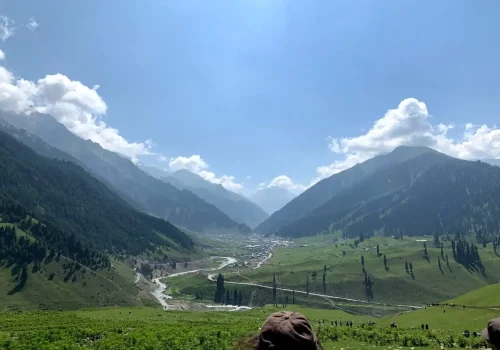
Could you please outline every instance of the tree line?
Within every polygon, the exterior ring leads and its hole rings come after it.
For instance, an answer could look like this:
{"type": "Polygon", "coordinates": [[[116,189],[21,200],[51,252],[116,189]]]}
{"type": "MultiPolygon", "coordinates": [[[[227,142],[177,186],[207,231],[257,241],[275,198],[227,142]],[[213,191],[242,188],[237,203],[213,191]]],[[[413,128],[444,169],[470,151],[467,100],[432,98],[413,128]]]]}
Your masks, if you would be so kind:
{"type": "Polygon", "coordinates": [[[234,289],[232,293],[230,292],[229,288],[225,288],[224,283],[224,277],[220,272],[217,278],[216,285],[216,289],[214,297],[214,302],[227,305],[242,306],[243,304],[243,298],[241,290],[234,289]]]}

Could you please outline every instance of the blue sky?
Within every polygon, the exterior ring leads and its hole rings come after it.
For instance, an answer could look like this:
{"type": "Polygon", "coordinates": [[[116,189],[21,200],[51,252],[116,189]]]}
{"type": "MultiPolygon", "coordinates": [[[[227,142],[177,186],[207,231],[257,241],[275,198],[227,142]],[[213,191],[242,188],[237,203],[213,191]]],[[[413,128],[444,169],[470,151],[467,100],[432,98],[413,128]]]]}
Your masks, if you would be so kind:
{"type": "Polygon", "coordinates": [[[79,136],[93,139],[109,149],[121,152],[143,163],[169,169],[187,168],[214,182],[244,193],[273,184],[298,192],[318,180],[402,144],[426,145],[465,159],[500,158],[500,132],[495,125],[500,119],[500,20],[500,2],[495,0],[471,1],[377,1],[284,1],[280,0],[212,1],[71,1],[57,0],[48,2],[16,0],[0,3],[0,22],[15,30],[9,38],[0,38],[0,49],[6,55],[2,64],[13,76],[9,83],[19,88],[19,77],[34,83],[27,99],[44,111],[53,114],[79,136]],[[46,92],[57,85],[69,94],[59,100],[46,92]],[[66,96],[79,94],[78,103],[66,96]],[[26,26],[36,20],[36,28],[26,26]]]}

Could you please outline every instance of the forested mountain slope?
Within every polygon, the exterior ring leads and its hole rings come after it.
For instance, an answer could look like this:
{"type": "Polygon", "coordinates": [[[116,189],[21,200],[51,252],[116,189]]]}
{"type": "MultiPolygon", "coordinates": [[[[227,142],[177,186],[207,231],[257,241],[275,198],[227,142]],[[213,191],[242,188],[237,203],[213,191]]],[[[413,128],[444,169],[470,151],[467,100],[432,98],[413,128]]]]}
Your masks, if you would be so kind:
{"type": "Polygon", "coordinates": [[[82,243],[72,234],[60,229],[56,224],[42,221],[22,206],[0,195],[0,310],[17,310],[37,308],[68,309],[94,306],[115,306],[119,305],[138,306],[143,304],[138,295],[139,289],[131,283],[132,269],[127,270],[124,266],[119,270],[130,272],[128,276],[118,273],[114,265],[122,263],[111,260],[106,254],[93,249],[91,244],[82,243]]]}
{"type": "Polygon", "coordinates": [[[481,230],[485,232],[497,232],[500,228],[500,168],[485,163],[460,160],[435,152],[428,152],[420,156],[375,172],[353,186],[340,192],[330,200],[297,221],[281,229],[280,234],[296,237],[310,235],[324,231],[332,232],[339,229],[346,237],[354,237],[363,233],[366,237],[374,234],[397,235],[419,235],[435,233],[474,232],[481,230]]]}
{"type": "Polygon", "coordinates": [[[255,227],[267,218],[268,214],[256,204],[243,196],[226,189],[221,185],[212,183],[207,181],[201,177],[187,170],[178,170],[167,177],[163,177],[162,180],[169,183],[178,188],[188,190],[209,203],[214,205],[235,221],[243,223],[251,227],[255,227]]]}
{"type": "Polygon", "coordinates": [[[168,243],[157,234],[162,233],[174,242],[187,249],[193,246],[193,241],[175,226],[163,220],[138,212],[101,182],[96,179],[80,167],[70,162],[43,157],[0,130],[0,197],[22,205],[25,209],[42,220],[56,224],[67,235],[74,235],[76,239],[89,246],[108,251],[123,250],[132,253],[138,253],[146,249],[168,243]]]}
{"type": "Polygon", "coordinates": [[[199,232],[224,229],[234,231],[250,232],[250,229],[245,225],[236,223],[214,206],[201,199],[187,190],[180,190],[173,186],[147,174],[129,160],[117,154],[104,149],[99,144],[84,140],[73,134],[49,115],[34,113],[30,115],[15,115],[4,113],[0,116],[15,127],[24,129],[39,137],[53,147],[67,153],[78,161],[90,172],[112,186],[115,191],[130,203],[146,212],[191,230],[199,232]]]}
{"type": "Polygon", "coordinates": [[[430,148],[422,147],[398,147],[392,152],[386,155],[378,156],[332,176],[321,181],[305,191],[272,215],[255,229],[256,232],[267,234],[275,233],[284,227],[299,219],[328,201],[334,197],[343,190],[351,187],[371,174],[381,169],[394,165],[419,156],[426,153],[438,153],[430,148]]]}

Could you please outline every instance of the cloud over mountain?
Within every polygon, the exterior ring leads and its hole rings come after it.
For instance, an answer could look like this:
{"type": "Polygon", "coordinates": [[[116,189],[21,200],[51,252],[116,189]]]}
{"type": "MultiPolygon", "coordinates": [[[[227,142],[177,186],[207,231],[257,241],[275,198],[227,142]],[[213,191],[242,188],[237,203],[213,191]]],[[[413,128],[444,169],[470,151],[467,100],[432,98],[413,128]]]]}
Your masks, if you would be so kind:
{"type": "Polygon", "coordinates": [[[388,110],[382,118],[378,119],[367,133],[355,137],[329,138],[329,148],[333,153],[341,155],[343,158],[329,165],[317,167],[317,178],[313,180],[313,183],[353,166],[377,155],[389,152],[399,146],[427,146],[452,156],[465,159],[500,158],[500,130],[496,126],[478,125],[469,124],[465,125],[461,138],[457,139],[448,136],[448,131],[456,126],[452,124],[442,124],[432,125],[431,116],[425,103],[414,98],[408,98],[400,102],[397,108],[388,110]]]}

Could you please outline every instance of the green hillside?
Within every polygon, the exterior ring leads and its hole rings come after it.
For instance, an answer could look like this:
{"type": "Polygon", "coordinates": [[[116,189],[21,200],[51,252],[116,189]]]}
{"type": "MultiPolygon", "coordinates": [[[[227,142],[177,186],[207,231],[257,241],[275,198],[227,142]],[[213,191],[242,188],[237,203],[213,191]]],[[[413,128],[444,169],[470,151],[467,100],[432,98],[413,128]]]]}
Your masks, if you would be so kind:
{"type": "Polygon", "coordinates": [[[403,327],[417,327],[422,324],[428,324],[433,328],[459,331],[467,329],[471,332],[475,331],[478,332],[482,330],[490,319],[500,317],[499,299],[500,293],[500,284],[494,284],[477,289],[453,299],[444,302],[439,305],[433,306],[429,306],[422,310],[402,313],[385,317],[381,325],[389,325],[394,322],[403,327]]]}
{"type": "Polygon", "coordinates": [[[68,235],[73,234],[77,239],[103,250],[124,250],[132,253],[136,253],[168,243],[159,236],[159,232],[188,250],[194,243],[187,235],[171,224],[163,220],[140,213],[136,211],[105,185],[94,178],[80,167],[70,162],[42,157],[7,134],[0,132],[0,196],[20,204],[27,210],[42,220],[54,223],[68,235]]]}
{"type": "Polygon", "coordinates": [[[81,266],[69,276],[69,272],[75,267],[75,261],[62,256],[59,260],[46,260],[41,263],[38,271],[32,273],[34,264],[27,265],[28,275],[25,285],[18,291],[12,292],[16,285],[16,275],[12,276],[12,268],[0,267],[0,310],[28,310],[55,309],[70,310],[93,307],[106,306],[141,306],[145,304],[154,305],[154,301],[150,299],[141,300],[138,296],[140,290],[132,284],[133,280],[119,274],[113,264],[110,268],[92,270],[86,266],[81,266]]]}
{"type": "Polygon", "coordinates": [[[447,304],[463,305],[473,307],[482,307],[480,308],[491,307],[500,308],[500,284],[496,284],[481,288],[465,294],[453,299],[448,301],[447,304]]]}
{"type": "Polygon", "coordinates": [[[28,115],[15,115],[2,112],[0,117],[17,128],[24,129],[40,138],[51,146],[64,152],[76,159],[88,171],[111,186],[111,188],[129,203],[140,210],[169,221],[177,225],[196,232],[211,232],[219,230],[226,230],[246,232],[251,231],[246,225],[235,222],[213,205],[206,202],[187,190],[180,190],[173,186],[149,175],[140,169],[128,159],[116,153],[104,149],[98,144],[80,138],[72,133],[50,115],[35,113],[28,115]]]}
{"type": "Polygon", "coordinates": [[[483,309],[468,309],[433,306],[426,309],[406,312],[384,317],[379,323],[382,326],[388,326],[394,322],[400,327],[409,328],[420,328],[422,324],[428,324],[431,329],[436,329],[454,331],[462,333],[465,330],[480,332],[487,324],[490,319],[500,316],[499,310],[483,309]]]}

